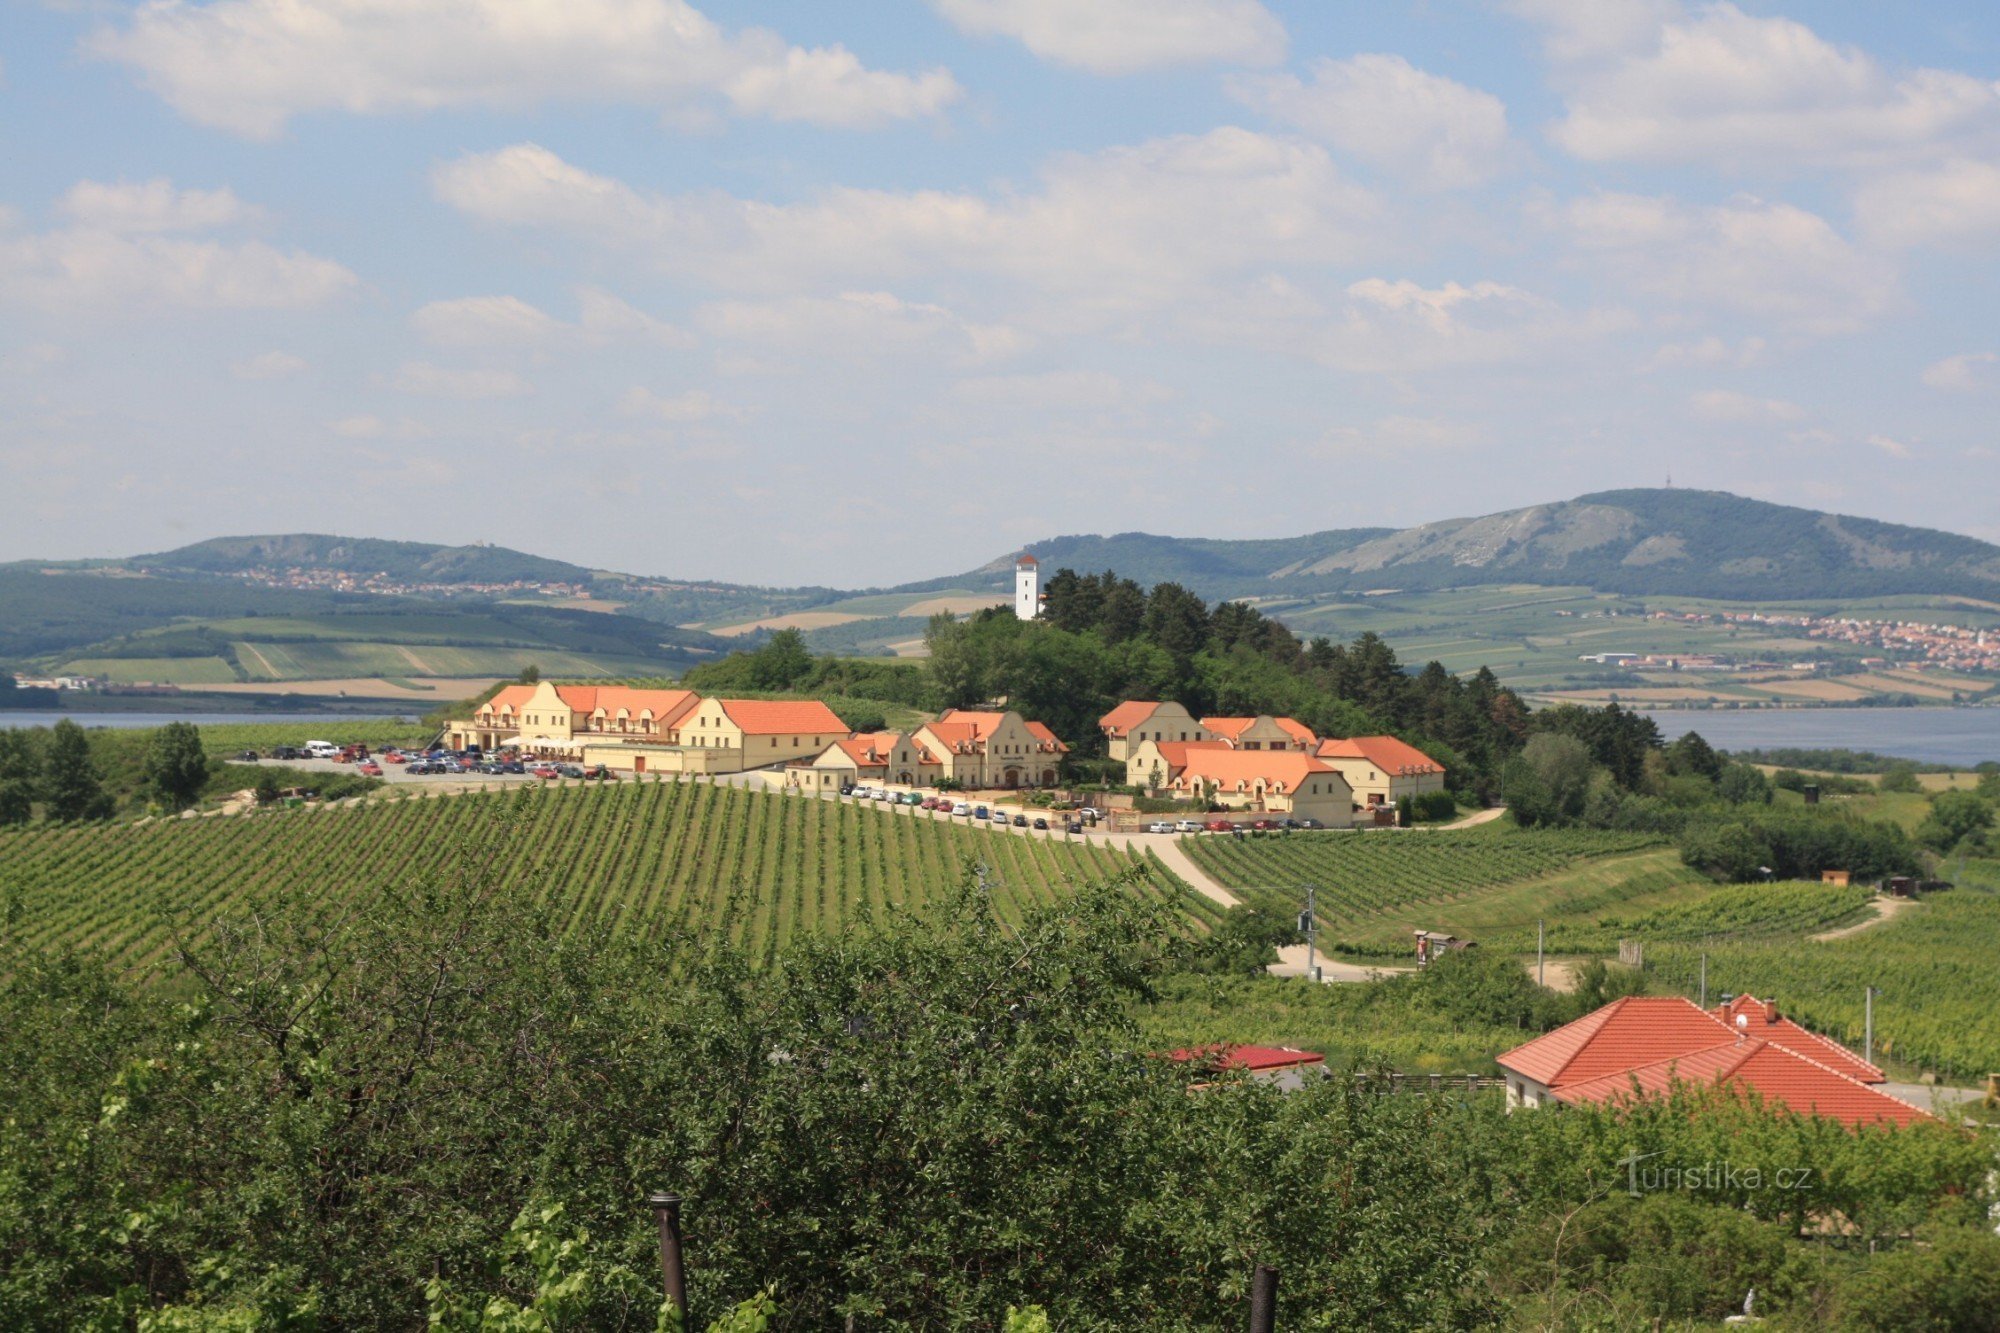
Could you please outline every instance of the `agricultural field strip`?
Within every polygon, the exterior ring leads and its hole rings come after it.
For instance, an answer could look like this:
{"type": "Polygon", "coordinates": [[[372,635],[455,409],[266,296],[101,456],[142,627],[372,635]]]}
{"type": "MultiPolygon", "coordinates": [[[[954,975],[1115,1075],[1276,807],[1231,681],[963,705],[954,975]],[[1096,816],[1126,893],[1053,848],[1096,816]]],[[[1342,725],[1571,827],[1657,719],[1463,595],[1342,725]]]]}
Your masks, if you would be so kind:
{"type": "Polygon", "coordinates": [[[312,809],[135,825],[35,828],[0,832],[0,887],[13,901],[12,933],[32,948],[85,947],[104,951],[127,966],[142,967],[170,948],[175,928],[197,931],[218,914],[266,899],[306,901],[325,917],[394,882],[411,883],[445,869],[456,846],[491,847],[502,879],[534,886],[538,897],[577,930],[601,922],[625,931],[715,930],[767,961],[797,932],[878,921],[900,906],[931,902],[971,864],[983,863],[996,905],[1010,918],[1053,900],[1070,886],[1148,864],[1155,878],[1149,893],[1173,899],[1195,930],[1217,915],[1147,855],[1098,845],[1007,835],[856,806],[692,782],[628,784],[382,801],[355,808],[312,809]]]}

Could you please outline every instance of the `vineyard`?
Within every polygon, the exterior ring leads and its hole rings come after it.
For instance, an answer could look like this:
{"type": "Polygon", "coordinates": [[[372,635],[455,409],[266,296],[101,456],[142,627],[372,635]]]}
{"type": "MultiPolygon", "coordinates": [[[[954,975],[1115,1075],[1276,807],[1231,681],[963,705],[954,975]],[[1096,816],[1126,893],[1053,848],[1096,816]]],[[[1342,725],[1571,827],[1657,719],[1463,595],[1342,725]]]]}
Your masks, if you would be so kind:
{"type": "Polygon", "coordinates": [[[1573,919],[1551,921],[1545,946],[1555,953],[1612,953],[1624,938],[1647,943],[1703,940],[1712,942],[1783,936],[1793,939],[1859,921],[1867,915],[1874,893],[1869,887],[1827,885],[1815,881],[1722,886],[1698,897],[1672,902],[1646,910],[1601,916],[1593,922],[1573,919]]]}
{"type": "Polygon", "coordinates": [[[1182,845],[1195,863],[1250,904],[1288,916],[1304,904],[1303,885],[1315,885],[1322,941],[1337,952],[1376,957],[1407,955],[1413,928],[1445,929],[1491,945],[1511,942],[1525,925],[1531,949],[1534,923],[1540,917],[1589,919],[1606,910],[1661,905],[1706,882],[1680,864],[1679,855],[1652,836],[1571,829],[1468,833],[1291,835],[1266,838],[1189,838],[1182,845]]]}
{"type": "MultiPolygon", "coordinates": [[[[129,966],[142,966],[167,948],[175,930],[197,932],[217,915],[259,901],[341,904],[391,881],[408,883],[440,870],[464,846],[487,850],[505,882],[530,885],[575,926],[597,922],[620,932],[719,932],[767,963],[793,934],[853,923],[864,927],[899,908],[933,902],[980,862],[997,908],[1009,917],[1060,895],[1068,885],[1126,872],[1141,861],[1116,849],[967,827],[845,803],[759,793],[705,783],[630,783],[607,787],[535,788],[512,793],[410,798],[365,805],[128,825],[35,828],[0,832],[0,885],[13,938],[32,948],[71,946],[98,950],[129,966]]],[[[1172,899],[1194,920],[1213,920],[1216,910],[1145,857],[1154,874],[1144,892],[1172,899]]]]}
{"type": "MultiPolygon", "coordinates": [[[[1864,988],[1873,985],[1881,991],[1875,1002],[1876,1051],[1897,1060],[1961,1079],[1977,1079],[2000,1069],[2000,943],[2000,895],[1964,888],[1927,899],[1878,927],[1829,941],[1741,940],[1705,945],[1709,992],[1746,992],[1777,1000],[1797,1020],[1859,1049],[1864,1029],[1864,988]]],[[[1704,945],[1648,945],[1645,962],[1658,987],[1696,993],[1704,945]]]]}

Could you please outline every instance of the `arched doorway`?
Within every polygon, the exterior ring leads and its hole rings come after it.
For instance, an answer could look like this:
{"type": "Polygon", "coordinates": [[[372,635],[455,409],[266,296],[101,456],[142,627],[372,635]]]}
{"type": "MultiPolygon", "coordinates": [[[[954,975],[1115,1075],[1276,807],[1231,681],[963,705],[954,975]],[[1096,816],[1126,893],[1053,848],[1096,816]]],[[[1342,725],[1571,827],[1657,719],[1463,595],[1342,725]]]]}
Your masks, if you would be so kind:
{"type": "Polygon", "coordinates": [[[1018,788],[1020,784],[1020,773],[1018,769],[1010,766],[1004,769],[1002,777],[1002,784],[1005,788],[1012,789],[1018,788]]]}

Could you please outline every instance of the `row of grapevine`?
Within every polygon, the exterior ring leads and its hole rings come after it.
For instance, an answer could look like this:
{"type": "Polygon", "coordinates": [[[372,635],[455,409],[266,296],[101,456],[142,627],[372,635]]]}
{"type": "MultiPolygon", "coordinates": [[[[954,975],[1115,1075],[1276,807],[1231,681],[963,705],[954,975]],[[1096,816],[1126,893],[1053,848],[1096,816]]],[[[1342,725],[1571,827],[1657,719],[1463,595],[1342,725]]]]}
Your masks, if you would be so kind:
{"type": "Polygon", "coordinates": [[[1214,912],[1148,858],[1091,843],[980,828],[845,803],[689,782],[528,789],[507,793],[414,796],[347,808],[305,809],[133,825],[27,828],[0,832],[0,889],[12,936],[31,947],[84,946],[140,966],[219,913],[256,901],[306,903],[327,912],[392,882],[435,874],[465,845],[492,857],[500,877],[567,915],[573,927],[601,923],[632,932],[718,931],[767,962],[797,933],[880,921],[900,907],[922,907],[980,865],[999,911],[1014,917],[1081,884],[1149,864],[1154,877],[1145,891],[1182,902],[1192,923],[1214,919],[1214,912]]]}

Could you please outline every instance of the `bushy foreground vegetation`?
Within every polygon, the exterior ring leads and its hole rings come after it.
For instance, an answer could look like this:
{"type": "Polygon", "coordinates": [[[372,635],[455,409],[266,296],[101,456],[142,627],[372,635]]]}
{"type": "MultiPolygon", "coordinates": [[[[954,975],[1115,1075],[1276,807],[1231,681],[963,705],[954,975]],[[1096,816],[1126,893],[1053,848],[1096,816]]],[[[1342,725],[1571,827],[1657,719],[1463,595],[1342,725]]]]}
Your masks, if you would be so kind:
{"type": "MultiPolygon", "coordinates": [[[[1976,1328],[1992,1311],[2000,1244],[1981,1227],[1993,1145],[1946,1126],[1860,1134],[1694,1094],[1639,1113],[1501,1114],[1496,1097],[1375,1095],[1340,1077],[1291,1093],[1150,1057],[1132,1007],[1178,966],[1167,910],[1111,882],[1002,920],[971,884],[881,932],[796,940],[770,969],[715,938],[581,928],[473,846],[335,917],[277,909],[232,909],[140,989],[92,959],[8,943],[0,987],[0,1303],[12,1328],[376,1328],[461,1327],[482,1307],[530,1328],[653,1329],[651,1189],[683,1193],[696,1324],[768,1291],[774,1328],[991,1328],[1032,1302],[1061,1329],[1197,1329],[1238,1325],[1252,1267],[1279,1268],[1283,1328],[1601,1327],[1713,1318],[1739,1307],[1749,1286],[1782,1327],[1976,1328]],[[1626,1192],[1634,1155],[1733,1171],[1709,1189],[1626,1192]]],[[[1460,992],[1443,966],[1401,995],[1449,1020],[1484,1021],[1487,973],[1460,992]]]]}
{"type": "MultiPolygon", "coordinates": [[[[356,808],[281,810],[224,819],[0,830],[0,883],[18,940],[35,947],[86,946],[131,966],[159,957],[177,932],[196,930],[205,917],[263,898],[306,905],[330,918],[366,905],[378,893],[438,871],[462,844],[480,848],[498,882],[543,903],[567,929],[597,924],[656,938],[678,931],[717,930],[763,962],[801,931],[885,923],[896,911],[923,904],[975,862],[982,864],[994,905],[1010,919],[1054,899],[1076,882],[1109,876],[1135,863],[1126,851],[829,801],[690,782],[637,782],[431,797],[418,794],[356,808]]],[[[1192,919],[1214,916],[1214,908],[1156,867],[1140,891],[1171,899],[1192,919]]]]}

